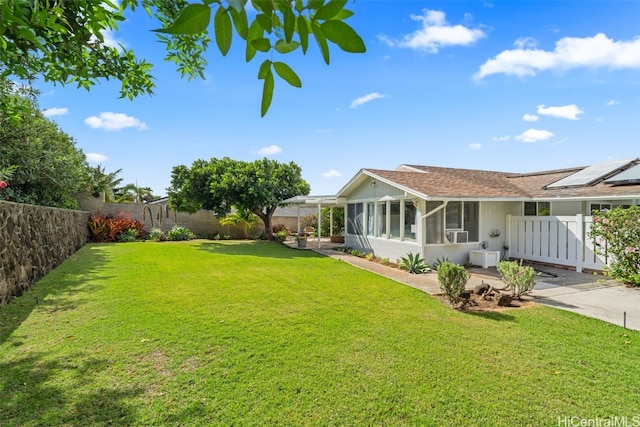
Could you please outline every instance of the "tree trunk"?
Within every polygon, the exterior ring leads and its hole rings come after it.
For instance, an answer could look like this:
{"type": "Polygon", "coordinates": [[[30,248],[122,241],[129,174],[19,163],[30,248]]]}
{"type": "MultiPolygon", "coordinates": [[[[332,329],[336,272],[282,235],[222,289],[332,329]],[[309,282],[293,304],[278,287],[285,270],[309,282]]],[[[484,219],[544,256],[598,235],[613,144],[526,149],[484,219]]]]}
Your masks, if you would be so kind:
{"type": "Polygon", "coordinates": [[[252,211],[263,221],[265,229],[265,234],[268,240],[273,240],[273,233],[271,225],[271,219],[275,208],[267,207],[267,213],[265,214],[261,209],[257,208],[253,208],[252,211]]]}

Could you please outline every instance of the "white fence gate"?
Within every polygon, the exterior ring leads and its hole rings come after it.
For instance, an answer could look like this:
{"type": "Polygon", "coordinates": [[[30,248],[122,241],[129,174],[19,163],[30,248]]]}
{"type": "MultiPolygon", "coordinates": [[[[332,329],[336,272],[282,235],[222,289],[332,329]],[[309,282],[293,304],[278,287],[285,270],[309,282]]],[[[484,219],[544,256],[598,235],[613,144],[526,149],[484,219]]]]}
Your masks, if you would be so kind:
{"type": "Polygon", "coordinates": [[[593,217],[584,215],[568,216],[517,216],[507,215],[507,241],[509,245],[509,257],[574,267],[580,273],[584,268],[601,271],[606,264],[606,258],[595,253],[593,243],[589,235],[593,217]]]}

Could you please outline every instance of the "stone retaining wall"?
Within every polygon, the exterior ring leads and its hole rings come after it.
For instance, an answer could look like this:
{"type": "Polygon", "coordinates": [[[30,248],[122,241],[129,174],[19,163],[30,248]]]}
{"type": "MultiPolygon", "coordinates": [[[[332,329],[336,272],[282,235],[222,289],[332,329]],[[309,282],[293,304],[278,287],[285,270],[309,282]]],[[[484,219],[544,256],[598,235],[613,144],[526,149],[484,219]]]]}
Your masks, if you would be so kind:
{"type": "Polygon", "coordinates": [[[0,201],[0,304],[4,304],[14,296],[19,296],[34,283],[43,277],[84,245],[87,241],[87,230],[88,212],[77,211],[0,201]]]}

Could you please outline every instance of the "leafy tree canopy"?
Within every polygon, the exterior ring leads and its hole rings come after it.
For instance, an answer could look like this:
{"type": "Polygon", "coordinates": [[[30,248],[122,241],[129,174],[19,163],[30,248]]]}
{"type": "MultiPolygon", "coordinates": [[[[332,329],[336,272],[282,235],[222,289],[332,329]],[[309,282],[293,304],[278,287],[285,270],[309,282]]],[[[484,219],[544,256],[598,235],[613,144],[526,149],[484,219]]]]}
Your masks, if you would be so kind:
{"type": "Polygon", "coordinates": [[[0,171],[11,171],[5,188],[0,189],[0,198],[10,201],[66,208],[77,208],[77,194],[87,188],[89,178],[84,154],[75,145],[74,140],[41,114],[35,103],[26,98],[21,98],[17,95],[10,95],[21,99],[9,101],[15,105],[21,105],[18,121],[10,120],[0,110],[0,171]]]}
{"type": "Polygon", "coordinates": [[[181,165],[173,168],[171,186],[168,190],[169,203],[172,208],[179,211],[194,212],[200,209],[210,210],[220,217],[227,215],[233,208],[254,212],[263,222],[268,236],[272,236],[271,219],[275,210],[284,200],[297,195],[308,195],[311,187],[301,176],[301,168],[293,162],[281,163],[266,158],[252,162],[238,161],[226,157],[221,159],[213,158],[209,161],[197,160],[192,164],[191,168],[181,165]]]}
{"type": "Polygon", "coordinates": [[[354,13],[345,8],[346,0],[251,0],[251,5],[256,12],[251,21],[247,14],[247,0],[204,0],[200,3],[189,4],[186,0],[122,0],[119,7],[112,0],[3,0],[0,4],[0,79],[16,78],[25,81],[32,81],[40,75],[47,81],[63,84],[73,84],[88,89],[102,79],[114,79],[121,82],[120,96],[132,98],[142,94],[152,94],[154,86],[150,63],[136,57],[133,51],[108,45],[104,38],[105,31],[115,31],[125,18],[125,12],[141,7],[151,16],[159,21],[158,38],[166,46],[167,55],[165,59],[175,63],[179,72],[188,78],[203,77],[207,62],[204,56],[212,36],[219,51],[223,56],[228,53],[235,33],[245,46],[245,58],[248,63],[260,52],[266,59],[259,65],[258,78],[264,81],[260,114],[265,115],[271,105],[276,75],[294,87],[301,87],[301,80],[287,64],[276,59],[277,55],[286,54],[296,51],[306,53],[311,39],[315,39],[326,65],[330,62],[329,44],[333,43],[346,52],[363,53],[366,49],[361,37],[344,21],[354,13]]]}

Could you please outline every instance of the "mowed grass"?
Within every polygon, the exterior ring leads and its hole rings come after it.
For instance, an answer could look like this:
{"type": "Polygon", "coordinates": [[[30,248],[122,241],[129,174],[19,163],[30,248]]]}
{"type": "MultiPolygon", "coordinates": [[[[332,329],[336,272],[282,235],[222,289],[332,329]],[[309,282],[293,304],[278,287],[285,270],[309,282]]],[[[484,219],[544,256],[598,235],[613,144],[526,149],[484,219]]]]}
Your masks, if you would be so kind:
{"type": "Polygon", "coordinates": [[[310,251],[297,251],[274,243],[197,241],[185,243],[145,243],[88,245],[27,292],[0,310],[0,426],[176,425],[292,426],[421,425],[530,426],[558,425],[559,417],[599,418],[640,416],[640,334],[574,314],[540,306],[482,315],[457,312],[424,293],[310,251]]]}

